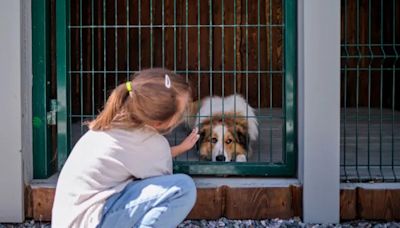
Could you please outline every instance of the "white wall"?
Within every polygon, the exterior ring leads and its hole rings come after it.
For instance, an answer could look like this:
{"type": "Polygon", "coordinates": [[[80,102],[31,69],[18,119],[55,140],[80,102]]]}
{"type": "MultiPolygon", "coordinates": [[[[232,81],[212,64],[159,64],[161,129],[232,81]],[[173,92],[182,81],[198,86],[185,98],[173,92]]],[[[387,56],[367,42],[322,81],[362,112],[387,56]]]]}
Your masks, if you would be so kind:
{"type": "Polygon", "coordinates": [[[21,21],[22,19],[21,30],[21,59],[22,63],[21,72],[22,73],[21,78],[22,120],[23,131],[22,132],[22,146],[23,166],[23,170],[24,180],[25,184],[29,184],[33,177],[33,164],[32,141],[32,39],[31,0],[21,0],[21,9],[22,14],[21,21]]]}
{"type": "Polygon", "coordinates": [[[340,0],[300,0],[298,11],[299,22],[298,26],[299,36],[298,45],[299,49],[298,88],[299,94],[298,110],[299,130],[298,134],[299,142],[299,176],[303,186],[303,217],[305,222],[320,223],[339,223],[339,200],[340,174],[339,170],[340,144],[340,48],[340,0]]]}
{"type": "Polygon", "coordinates": [[[23,129],[21,127],[22,118],[21,103],[21,9],[21,2],[17,0],[0,0],[0,76],[1,80],[0,87],[0,105],[1,109],[0,120],[0,151],[1,155],[0,164],[0,222],[21,222],[24,218],[22,157],[22,138],[21,133],[23,129]]]}

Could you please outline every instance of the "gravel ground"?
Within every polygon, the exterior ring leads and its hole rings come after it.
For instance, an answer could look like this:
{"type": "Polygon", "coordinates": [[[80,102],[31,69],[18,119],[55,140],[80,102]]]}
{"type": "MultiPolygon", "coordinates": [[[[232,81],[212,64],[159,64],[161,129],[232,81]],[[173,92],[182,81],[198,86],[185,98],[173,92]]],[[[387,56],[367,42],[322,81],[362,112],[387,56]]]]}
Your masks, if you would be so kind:
{"type": "MultiPolygon", "coordinates": [[[[380,221],[382,222],[368,221],[352,221],[339,224],[307,224],[302,222],[299,218],[295,218],[287,220],[274,219],[262,220],[230,220],[225,218],[221,218],[217,220],[187,220],[180,224],[177,228],[196,228],[205,227],[216,228],[220,227],[241,228],[269,227],[274,228],[282,227],[287,228],[301,227],[302,228],[348,228],[353,227],[370,228],[400,228],[400,221],[396,222],[388,222],[380,221]]],[[[43,223],[32,221],[28,221],[22,224],[0,224],[0,228],[50,228],[50,223],[43,223]]]]}

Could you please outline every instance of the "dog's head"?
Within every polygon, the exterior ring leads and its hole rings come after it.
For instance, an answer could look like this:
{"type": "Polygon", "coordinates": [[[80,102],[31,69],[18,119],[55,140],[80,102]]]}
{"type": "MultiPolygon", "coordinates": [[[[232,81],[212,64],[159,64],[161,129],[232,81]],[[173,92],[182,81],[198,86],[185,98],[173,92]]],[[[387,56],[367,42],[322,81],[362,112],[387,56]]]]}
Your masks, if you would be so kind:
{"type": "Polygon", "coordinates": [[[228,162],[233,161],[242,162],[246,162],[247,160],[248,151],[249,147],[246,121],[239,121],[227,119],[222,120],[222,119],[215,119],[203,122],[199,132],[200,132],[199,146],[200,150],[200,159],[208,161],[223,161],[228,162]]]}

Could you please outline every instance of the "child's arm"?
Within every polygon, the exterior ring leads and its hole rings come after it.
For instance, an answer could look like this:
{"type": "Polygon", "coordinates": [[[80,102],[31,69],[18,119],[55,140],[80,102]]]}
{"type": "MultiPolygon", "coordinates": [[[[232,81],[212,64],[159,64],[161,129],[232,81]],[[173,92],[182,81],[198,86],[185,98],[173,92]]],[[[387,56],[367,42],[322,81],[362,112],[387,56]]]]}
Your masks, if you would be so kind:
{"type": "Polygon", "coordinates": [[[172,157],[175,157],[191,149],[197,141],[199,139],[199,135],[197,134],[198,130],[196,127],[191,133],[183,142],[178,145],[171,147],[171,151],[172,157]]]}

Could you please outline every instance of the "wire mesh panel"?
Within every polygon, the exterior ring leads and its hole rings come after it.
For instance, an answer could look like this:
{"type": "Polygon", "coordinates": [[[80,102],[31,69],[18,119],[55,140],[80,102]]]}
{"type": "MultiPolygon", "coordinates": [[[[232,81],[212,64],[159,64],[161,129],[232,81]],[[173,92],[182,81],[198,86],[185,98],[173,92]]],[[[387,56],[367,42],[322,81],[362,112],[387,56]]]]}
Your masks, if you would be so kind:
{"type": "Polygon", "coordinates": [[[342,0],[341,65],[341,98],[342,102],[341,121],[341,175],[342,181],[400,181],[400,80],[399,76],[400,64],[399,58],[400,50],[400,0],[342,0]]]}
{"type": "MultiPolygon", "coordinates": [[[[67,42],[67,51],[58,54],[69,58],[60,64],[68,65],[65,73],[67,98],[66,121],[68,128],[69,150],[87,129],[82,123],[95,117],[101,109],[113,88],[129,79],[135,72],[152,67],[164,67],[185,76],[192,86],[193,100],[200,102],[203,98],[219,96],[223,98],[233,95],[239,95],[257,112],[255,117],[244,116],[244,118],[257,118],[259,137],[252,143],[253,152],[246,163],[201,161],[197,147],[185,154],[175,159],[174,166],[175,171],[194,174],[271,175],[289,176],[294,174],[295,130],[294,119],[295,115],[296,23],[296,0],[164,0],[160,1],[144,0],[106,0],[100,1],[64,0],[68,13],[67,31],[64,38],[67,42]]],[[[185,124],[166,136],[172,146],[182,141],[190,130],[185,124]]],[[[209,118],[215,114],[210,111],[209,118]]],[[[58,77],[64,77],[60,71],[58,77]]],[[[195,118],[196,115],[187,118],[195,118]]]]}

